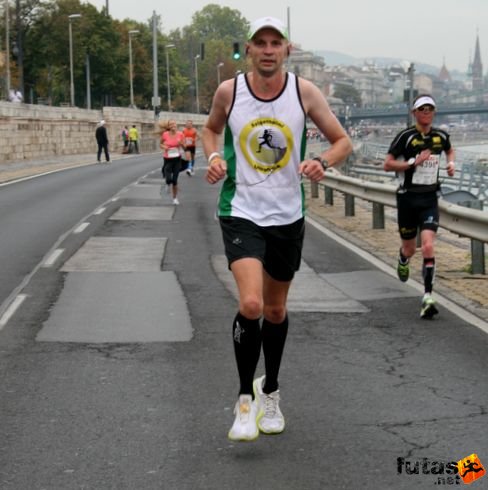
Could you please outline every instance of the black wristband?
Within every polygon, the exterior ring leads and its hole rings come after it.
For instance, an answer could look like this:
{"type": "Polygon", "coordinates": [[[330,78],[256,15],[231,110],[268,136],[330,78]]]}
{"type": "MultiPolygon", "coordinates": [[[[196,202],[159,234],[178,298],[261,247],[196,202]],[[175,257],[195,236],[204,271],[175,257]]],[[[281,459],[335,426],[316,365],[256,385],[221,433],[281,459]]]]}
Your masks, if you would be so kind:
{"type": "Polygon", "coordinates": [[[323,159],[320,157],[315,157],[311,159],[318,161],[322,165],[324,172],[329,166],[327,160],[323,159]]]}

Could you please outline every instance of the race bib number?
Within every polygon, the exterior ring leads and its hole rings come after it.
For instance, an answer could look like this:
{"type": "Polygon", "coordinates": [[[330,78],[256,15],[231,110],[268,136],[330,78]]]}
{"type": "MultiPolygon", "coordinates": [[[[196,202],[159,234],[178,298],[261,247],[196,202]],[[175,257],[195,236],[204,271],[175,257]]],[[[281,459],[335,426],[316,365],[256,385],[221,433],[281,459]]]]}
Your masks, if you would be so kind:
{"type": "Polygon", "coordinates": [[[422,185],[431,185],[437,183],[440,159],[440,155],[431,155],[429,159],[425,160],[422,164],[415,167],[415,171],[413,175],[412,182],[413,184],[422,185]]]}
{"type": "Polygon", "coordinates": [[[187,137],[185,140],[185,145],[188,146],[192,146],[193,144],[193,139],[191,137],[187,137]]]}
{"type": "Polygon", "coordinates": [[[172,149],[168,149],[167,154],[168,154],[168,158],[176,158],[180,156],[180,153],[178,149],[176,148],[170,148],[172,149]]]}

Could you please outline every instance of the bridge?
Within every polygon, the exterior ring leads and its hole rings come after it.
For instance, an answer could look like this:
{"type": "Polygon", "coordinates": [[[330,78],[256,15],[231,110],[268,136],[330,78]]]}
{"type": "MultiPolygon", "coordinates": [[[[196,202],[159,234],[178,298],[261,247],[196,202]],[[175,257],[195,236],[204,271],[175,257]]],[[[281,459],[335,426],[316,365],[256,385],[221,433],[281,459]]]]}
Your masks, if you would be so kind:
{"type": "MultiPolygon", "coordinates": [[[[371,119],[399,119],[406,118],[408,113],[407,104],[393,106],[364,108],[351,108],[347,115],[343,114],[339,117],[342,123],[351,122],[356,122],[360,120],[371,119]]],[[[488,113],[488,104],[463,104],[441,105],[437,106],[437,116],[455,115],[478,114],[484,114],[488,113]]]]}

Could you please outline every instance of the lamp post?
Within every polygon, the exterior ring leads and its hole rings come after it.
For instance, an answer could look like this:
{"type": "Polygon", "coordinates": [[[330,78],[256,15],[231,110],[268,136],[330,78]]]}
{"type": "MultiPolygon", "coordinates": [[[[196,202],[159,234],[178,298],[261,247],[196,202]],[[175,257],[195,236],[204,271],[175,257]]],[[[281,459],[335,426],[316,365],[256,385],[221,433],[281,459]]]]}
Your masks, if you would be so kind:
{"type": "Polygon", "coordinates": [[[414,63],[410,63],[407,74],[408,78],[408,97],[407,120],[407,127],[411,126],[413,122],[413,118],[411,110],[413,104],[414,94],[414,73],[415,69],[414,67],[414,63]]]}
{"type": "Polygon", "coordinates": [[[217,65],[217,85],[219,86],[221,82],[220,72],[220,68],[225,65],[223,64],[225,63],[221,62],[217,65]]]}
{"type": "Polygon", "coordinates": [[[195,65],[195,84],[196,104],[196,110],[198,115],[200,113],[199,96],[199,89],[198,84],[199,86],[198,77],[198,60],[200,56],[201,55],[197,54],[194,59],[195,65]]]}
{"type": "Polygon", "coordinates": [[[74,76],[73,73],[73,52],[72,29],[72,20],[81,17],[81,14],[72,14],[68,16],[69,20],[69,44],[70,66],[70,86],[71,106],[74,107],[75,105],[74,76]]]}
{"type": "Polygon", "coordinates": [[[5,43],[6,45],[5,50],[6,76],[5,74],[6,80],[5,79],[6,96],[7,100],[9,99],[11,78],[10,73],[10,42],[9,37],[10,39],[9,26],[9,0],[6,0],[5,5],[5,43]]]}
{"type": "Polygon", "coordinates": [[[140,30],[131,30],[128,32],[129,40],[129,67],[130,89],[130,107],[134,107],[134,103],[133,82],[133,71],[132,50],[132,36],[138,34],[140,30]]]}
{"type": "Polygon", "coordinates": [[[176,46],[173,44],[169,44],[165,46],[166,53],[166,61],[167,81],[167,93],[168,111],[170,112],[172,111],[171,100],[170,78],[169,65],[169,52],[168,54],[169,49],[173,48],[176,46]]]}

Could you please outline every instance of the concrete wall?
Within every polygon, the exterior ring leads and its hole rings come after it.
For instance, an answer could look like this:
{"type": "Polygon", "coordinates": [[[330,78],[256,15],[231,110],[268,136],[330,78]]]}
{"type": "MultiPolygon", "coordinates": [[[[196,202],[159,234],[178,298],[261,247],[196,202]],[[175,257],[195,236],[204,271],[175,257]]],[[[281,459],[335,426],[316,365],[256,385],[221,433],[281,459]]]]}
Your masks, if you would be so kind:
{"type": "MultiPolygon", "coordinates": [[[[53,156],[96,153],[95,129],[101,119],[105,120],[112,152],[120,152],[123,145],[120,135],[123,126],[131,127],[134,123],[140,132],[140,152],[153,152],[159,150],[159,140],[153,111],[114,107],[106,107],[101,110],[89,110],[71,107],[56,107],[0,101],[0,136],[2,143],[0,147],[0,164],[5,163],[53,156]]],[[[190,118],[199,130],[206,119],[205,115],[161,112],[160,119],[175,119],[180,127],[190,118]]]]}

